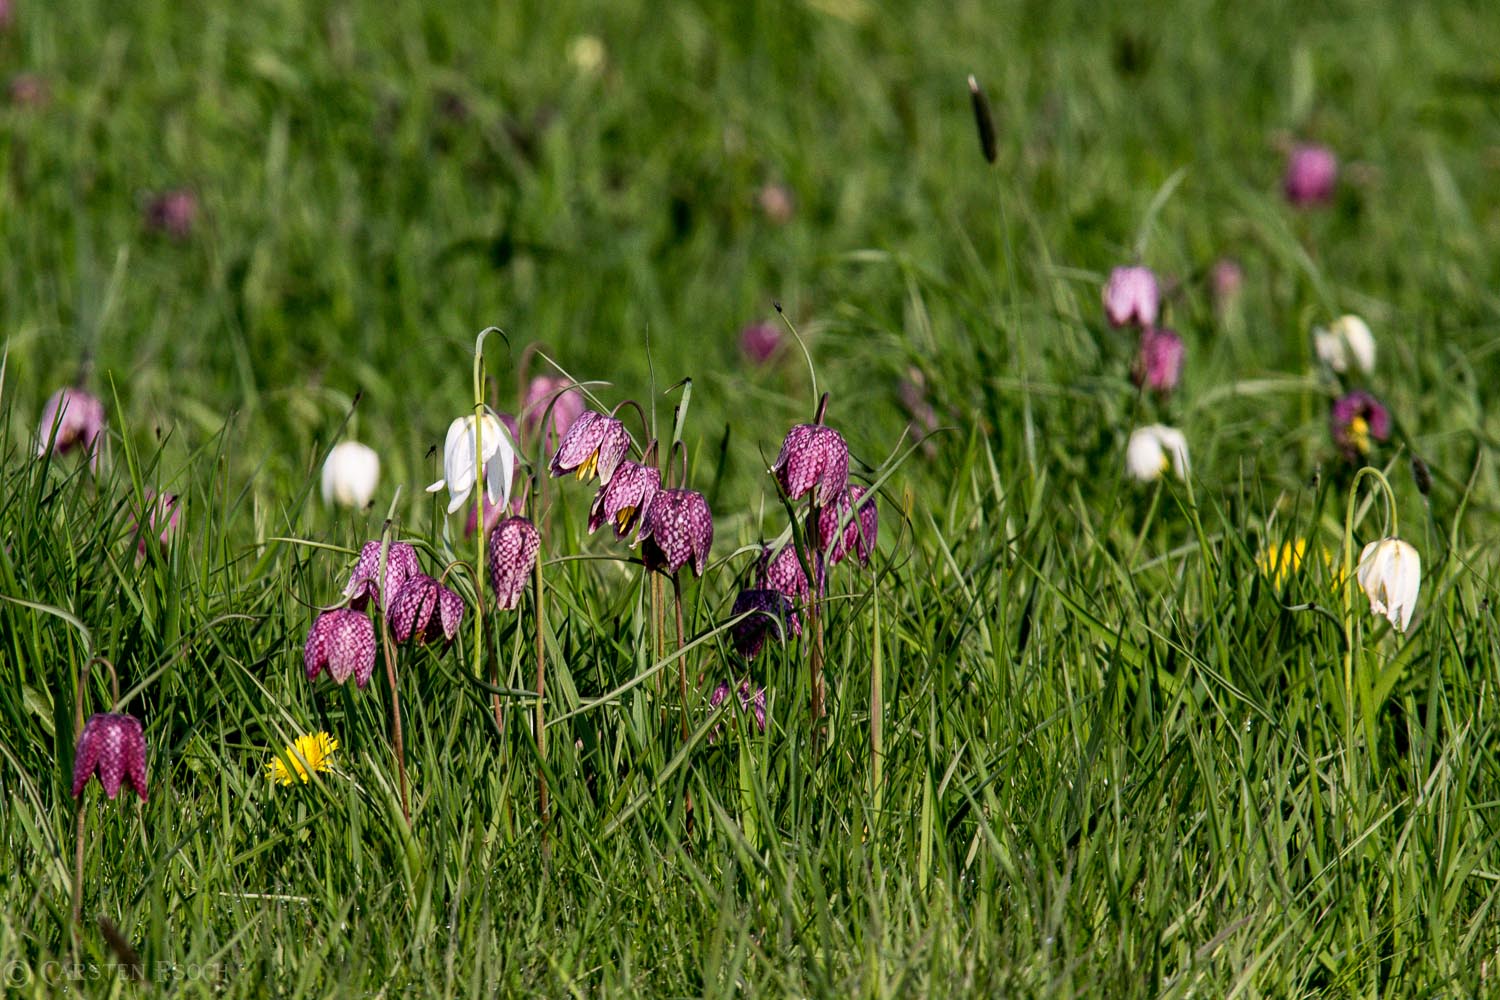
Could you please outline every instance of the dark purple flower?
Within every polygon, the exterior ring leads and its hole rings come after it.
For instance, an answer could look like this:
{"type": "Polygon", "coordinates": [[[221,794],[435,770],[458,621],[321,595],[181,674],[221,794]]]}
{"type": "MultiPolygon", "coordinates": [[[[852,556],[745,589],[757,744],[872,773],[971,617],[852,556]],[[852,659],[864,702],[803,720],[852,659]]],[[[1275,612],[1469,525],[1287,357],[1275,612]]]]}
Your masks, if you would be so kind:
{"type": "Polygon", "coordinates": [[[1163,394],[1171,393],[1178,385],[1184,353],[1183,341],[1177,333],[1169,329],[1148,327],[1142,331],[1137,356],[1130,374],[1135,384],[1147,390],[1163,394]]]}
{"type": "Polygon", "coordinates": [[[739,346],[743,355],[753,363],[762,364],[769,362],[782,346],[782,336],[779,328],[770,323],[757,323],[745,327],[740,333],[739,346]]]}
{"type": "Polygon", "coordinates": [[[1331,433],[1335,444],[1347,460],[1356,461],[1369,453],[1375,440],[1382,442],[1389,438],[1391,430],[1389,413],[1376,397],[1363,390],[1355,390],[1336,400],[1331,408],[1330,419],[1331,433]]]}
{"type": "Polygon", "coordinates": [[[792,428],[786,437],[771,471],[790,499],[796,500],[812,491],[816,503],[821,506],[829,503],[848,486],[849,451],[843,437],[832,428],[819,424],[802,424],[792,428]]]}
{"type": "Polygon", "coordinates": [[[505,610],[514,610],[526,588],[536,563],[540,546],[540,535],[533,522],[524,517],[514,516],[500,521],[491,532],[488,541],[488,567],[490,579],[499,607],[505,610]]]}
{"type": "Polygon", "coordinates": [[[1149,268],[1141,266],[1113,268],[1103,292],[1103,301],[1108,322],[1116,328],[1131,324],[1146,328],[1154,325],[1158,317],[1160,302],[1160,290],[1156,276],[1149,268]]]}
{"type": "Polygon", "coordinates": [[[690,562],[695,576],[703,575],[713,536],[712,515],[706,499],[696,491],[684,489],[666,489],[657,493],[644,517],[640,538],[645,566],[672,575],[690,562]]]}
{"type": "Polygon", "coordinates": [[[590,509],[588,529],[591,534],[606,522],[613,524],[617,538],[626,538],[641,521],[661,487],[661,474],[657,468],[626,460],[619,464],[609,482],[601,488],[590,509]]]}
{"type": "Polygon", "coordinates": [[[146,209],[145,222],[148,229],[168,236],[176,240],[186,240],[192,233],[198,210],[198,203],[195,195],[188,189],[176,189],[164,193],[152,199],[146,209]]]}
{"type": "MultiPolygon", "coordinates": [[[[776,590],[796,602],[806,601],[811,593],[807,575],[794,545],[789,543],[773,554],[769,546],[764,547],[759,560],[758,575],[761,587],[776,590]]],[[[826,581],[821,553],[815,557],[819,593],[822,593],[826,581]]]]}
{"type": "Polygon", "coordinates": [[[77,741],[74,760],[72,793],[75,798],[80,796],[90,777],[96,773],[108,797],[112,800],[116,797],[123,783],[129,785],[143,801],[147,799],[147,781],[144,738],[141,722],[129,714],[97,713],[88,719],[77,741]]]}
{"type": "Polygon", "coordinates": [[[530,380],[522,402],[522,418],[528,435],[536,432],[550,404],[551,405],[549,448],[572,427],[585,412],[585,401],[583,393],[570,379],[556,375],[541,375],[530,380]]]}
{"type": "MultiPolygon", "coordinates": [[[[758,732],[764,733],[766,724],[766,697],[764,688],[755,688],[753,695],[748,681],[742,681],[738,687],[738,694],[741,710],[745,712],[753,712],[758,732]]],[[[728,682],[721,682],[710,697],[710,709],[716,709],[730,696],[730,686],[728,682]]],[[[718,726],[710,735],[710,741],[716,740],[718,735],[718,726]]]]}
{"type": "Polygon", "coordinates": [[[631,439],[622,422],[615,418],[590,410],[580,415],[563,437],[550,463],[550,474],[555,477],[573,471],[579,480],[586,480],[597,473],[602,485],[607,485],[617,466],[630,449],[631,439]]]}
{"type": "Polygon", "coordinates": [[[104,430],[105,414],[103,403],[83,389],[65,388],[54,393],[45,404],[38,430],[37,457],[50,453],[62,455],[80,446],[88,455],[91,469],[97,470],[99,443],[104,430]]]}
{"type": "Polygon", "coordinates": [[[423,643],[440,639],[450,642],[455,638],[464,610],[462,598],[437,580],[424,574],[418,573],[409,577],[395,594],[386,613],[395,641],[423,643]]]}
{"type": "Polygon", "coordinates": [[[1338,166],[1334,153],[1326,147],[1314,144],[1298,144],[1289,151],[1283,185],[1286,198],[1296,207],[1308,207],[1325,203],[1332,199],[1337,178],[1338,166]]]}
{"type": "Polygon", "coordinates": [[[396,542],[390,545],[386,554],[386,568],[385,587],[380,587],[378,580],[382,543],[377,540],[365,543],[343,594],[355,609],[363,609],[368,601],[373,599],[378,607],[385,607],[387,595],[395,595],[409,577],[420,574],[420,567],[415,550],[410,544],[396,542]]]}
{"type": "Polygon", "coordinates": [[[169,546],[180,519],[181,508],[180,497],[175,494],[158,494],[153,490],[148,490],[145,495],[144,517],[136,517],[133,530],[137,540],[137,558],[144,558],[148,545],[148,537],[154,536],[163,553],[169,546]]]}
{"type": "Polygon", "coordinates": [[[867,490],[862,486],[852,483],[846,492],[840,495],[834,503],[819,510],[817,522],[817,544],[819,549],[827,553],[829,566],[836,565],[852,551],[862,566],[866,565],[875,550],[878,533],[878,510],[873,496],[866,500],[867,490]],[[841,537],[837,537],[839,524],[845,522],[841,537]],[[851,509],[857,509],[857,515],[851,516],[851,509]]]}
{"type": "Polygon", "coordinates": [[[788,632],[795,636],[801,636],[801,623],[788,598],[776,589],[747,589],[741,591],[734,602],[731,614],[735,617],[751,612],[748,616],[731,627],[731,636],[736,650],[747,659],[755,658],[762,648],[768,633],[784,643],[788,632]]]}
{"type": "Polygon", "coordinates": [[[307,676],[312,681],[326,668],[336,683],[342,684],[352,675],[359,688],[364,688],[373,676],[376,648],[376,640],[373,623],[365,612],[348,609],[335,609],[321,614],[315,621],[308,635],[304,649],[304,663],[307,676]]]}

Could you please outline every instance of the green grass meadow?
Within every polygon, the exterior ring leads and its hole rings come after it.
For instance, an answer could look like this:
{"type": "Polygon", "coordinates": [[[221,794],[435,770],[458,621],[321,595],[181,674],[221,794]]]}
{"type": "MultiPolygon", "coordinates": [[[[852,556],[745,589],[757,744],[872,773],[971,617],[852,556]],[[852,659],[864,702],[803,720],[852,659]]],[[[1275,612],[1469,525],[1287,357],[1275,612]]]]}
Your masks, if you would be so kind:
{"type": "Polygon", "coordinates": [[[13,0],[0,45],[0,580],[0,979],[8,995],[239,997],[1500,997],[1500,463],[1500,11],[1488,2],[1278,4],[796,0],[789,3],[277,0],[213,3],[13,0]],[[524,380],[557,366],[609,408],[631,399],[714,512],[714,549],[702,579],[682,571],[687,702],[676,655],[654,651],[653,589],[634,549],[585,528],[594,487],[546,473],[530,442],[546,598],[476,613],[475,543],[436,493],[449,421],[473,411],[475,337],[493,325],[483,353],[485,399],[514,414],[524,380]],[[809,697],[810,632],[741,661],[726,626],[763,543],[785,538],[795,512],[766,470],[824,391],[858,483],[877,486],[881,534],[874,558],[831,568],[824,611],[828,715],[815,723],[809,697]],[[397,662],[412,819],[403,819],[384,655],[366,690],[304,675],[304,639],[390,513],[390,537],[410,542],[468,605],[456,643],[401,647],[397,662]],[[144,723],[150,795],[87,788],[82,923],[73,928],[75,695],[86,711],[125,711],[144,723]],[[1156,270],[1187,353],[1180,388],[1164,399],[1131,384],[1135,333],[1107,325],[1100,294],[1111,268],[1137,261],[1156,270]],[[1396,533],[1421,553],[1421,598],[1404,636],[1377,614],[1346,569],[1364,545],[1396,533]],[[109,420],[96,473],[76,453],[37,457],[38,419],[50,394],[81,379],[109,420]],[[1360,474],[1330,439],[1330,403],[1356,384],[1380,397],[1394,425],[1360,474]],[[325,505],[318,479],[330,447],[352,437],[378,450],[382,480],[368,512],[325,505]],[[1367,320],[1379,347],[1372,374],[1336,377],[1313,356],[1312,330],[1350,312],[1367,320]],[[1141,484],[1124,474],[1129,432],[1157,422],[1186,434],[1192,473],[1141,484]],[[1341,161],[1333,202],[1299,210],[1281,192],[1287,147],[1326,143],[1341,161]],[[339,742],[331,770],[283,787],[267,772],[295,737],[326,731],[339,742]],[[135,517],[153,491],[182,497],[176,535],[138,557],[135,517]],[[191,190],[198,214],[182,239],[146,223],[154,197],[191,190]],[[766,687],[766,730],[709,694],[731,677],[766,687]],[[966,79],[974,73],[993,107],[997,160],[982,157],[966,79]],[[741,328],[778,323],[787,346],[764,365],[741,354],[741,328]],[[1309,553],[1295,573],[1265,573],[1265,554],[1303,538],[1309,553]],[[1215,294],[1214,266],[1229,259],[1243,271],[1237,295],[1215,294]],[[542,746],[535,730],[537,647],[545,653],[542,746]],[[915,383],[939,429],[913,434],[915,383]]]}

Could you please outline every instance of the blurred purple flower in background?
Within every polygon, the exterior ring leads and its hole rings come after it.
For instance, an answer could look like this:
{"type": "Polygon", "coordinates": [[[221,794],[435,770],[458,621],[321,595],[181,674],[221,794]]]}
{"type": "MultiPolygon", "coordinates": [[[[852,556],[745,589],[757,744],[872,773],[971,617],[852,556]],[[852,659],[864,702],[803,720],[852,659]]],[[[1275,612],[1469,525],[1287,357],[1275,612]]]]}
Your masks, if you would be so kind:
{"type": "Polygon", "coordinates": [[[162,234],[183,242],[191,236],[198,213],[198,202],[194,193],[186,189],[175,189],[163,193],[151,199],[145,211],[145,224],[149,230],[162,234]]]}
{"type": "Polygon", "coordinates": [[[1114,267],[1103,290],[1102,296],[1107,318],[1110,324],[1116,328],[1131,324],[1146,328],[1153,326],[1158,318],[1160,303],[1160,288],[1156,277],[1151,269],[1142,266],[1114,267]]]}
{"type": "Polygon", "coordinates": [[[77,388],[64,388],[54,393],[45,404],[38,427],[36,456],[41,457],[49,452],[61,456],[80,446],[88,453],[91,470],[97,471],[99,441],[105,427],[105,411],[102,403],[88,392],[77,388]]]}
{"type": "Polygon", "coordinates": [[[1181,337],[1174,331],[1164,328],[1145,328],[1141,334],[1138,353],[1132,369],[1132,379],[1136,385],[1148,390],[1163,394],[1171,393],[1178,385],[1184,352],[1184,347],[1181,337]]]}
{"type": "Polygon", "coordinates": [[[1334,153],[1325,146],[1314,144],[1297,144],[1289,151],[1283,183],[1283,188],[1286,198],[1296,207],[1310,207],[1331,201],[1337,180],[1338,164],[1334,153]]]}
{"type": "Polygon", "coordinates": [[[1331,433],[1335,444],[1346,459],[1356,461],[1369,454],[1375,442],[1388,440],[1391,432],[1390,414],[1375,396],[1363,390],[1356,390],[1341,397],[1333,403],[1330,414],[1331,433]]]}
{"type": "Polygon", "coordinates": [[[772,360],[782,346],[782,335],[780,329],[773,324],[761,322],[749,325],[742,330],[739,337],[739,347],[745,358],[756,364],[765,364],[772,360]]]}

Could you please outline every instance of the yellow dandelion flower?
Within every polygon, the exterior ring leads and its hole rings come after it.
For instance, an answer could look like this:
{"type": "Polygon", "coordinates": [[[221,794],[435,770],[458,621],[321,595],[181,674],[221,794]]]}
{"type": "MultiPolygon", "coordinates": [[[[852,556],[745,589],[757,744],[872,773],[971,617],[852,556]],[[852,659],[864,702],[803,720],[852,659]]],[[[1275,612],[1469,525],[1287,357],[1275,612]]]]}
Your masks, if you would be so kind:
{"type": "Polygon", "coordinates": [[[1256,564],[1261,573],[1269,579],[1272,585],[1279,588],[1289,576],[1297,572],[1300,568],[1307,549],[1306,539],[1298,538],[1264,550],[1256,559],[1256,564]]]}
{"type": "Polygon", "coordinates": [[[269,764],[268,769],[270,778],[283,785],[292,785],[298,780],[306,784],[310,779],[310,772],[326,773],[332,770],[331,756],[339,747],[338,741],[325,731],[314,734],[300,736],[269,764]]]}

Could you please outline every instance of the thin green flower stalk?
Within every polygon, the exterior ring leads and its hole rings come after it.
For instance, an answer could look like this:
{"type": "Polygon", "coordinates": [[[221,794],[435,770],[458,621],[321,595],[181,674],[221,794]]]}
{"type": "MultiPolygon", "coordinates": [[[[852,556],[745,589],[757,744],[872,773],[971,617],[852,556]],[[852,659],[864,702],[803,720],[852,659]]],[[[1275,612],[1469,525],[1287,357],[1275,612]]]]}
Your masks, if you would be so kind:
{"type": "Polygon", "coordinates": [[[1358,629],[1354,612],[1354,589],[1357,585],[1357,568],[1354,562],[1353,540],[1359,484],[1366,475],[1376,480],[1383,492],[1386,502],[1386,537],[1395,537],[1398,533],[1398,514],[1393,489],[1384,474],[1372,466],[1364,466],[1357,471],[1351,484],[1347,502],[1343,541],[1343,560],[1342,617],[1344,633],[1345,749],[1346,773],[1349,774],[1351,753],[1354,740],[1354,681],[1356,666],[1358,629]]]}
{"type": "MultiPolygon", "coordinates": [[[[385,662],[392,703],[392,744],[397,766],[399,786],[403,817],[409,828],[411,819],[407,773],[404,756],[404,744],[395,650],[391,639],[389,619],[386,608],[382,607],[378,616],[385,662]]],[[[398,487],[383,527],[381,548],[376,580],[383,582],[387,580],[387,563],[394,532],[394,513],[402,491],[398,487]]]]}

